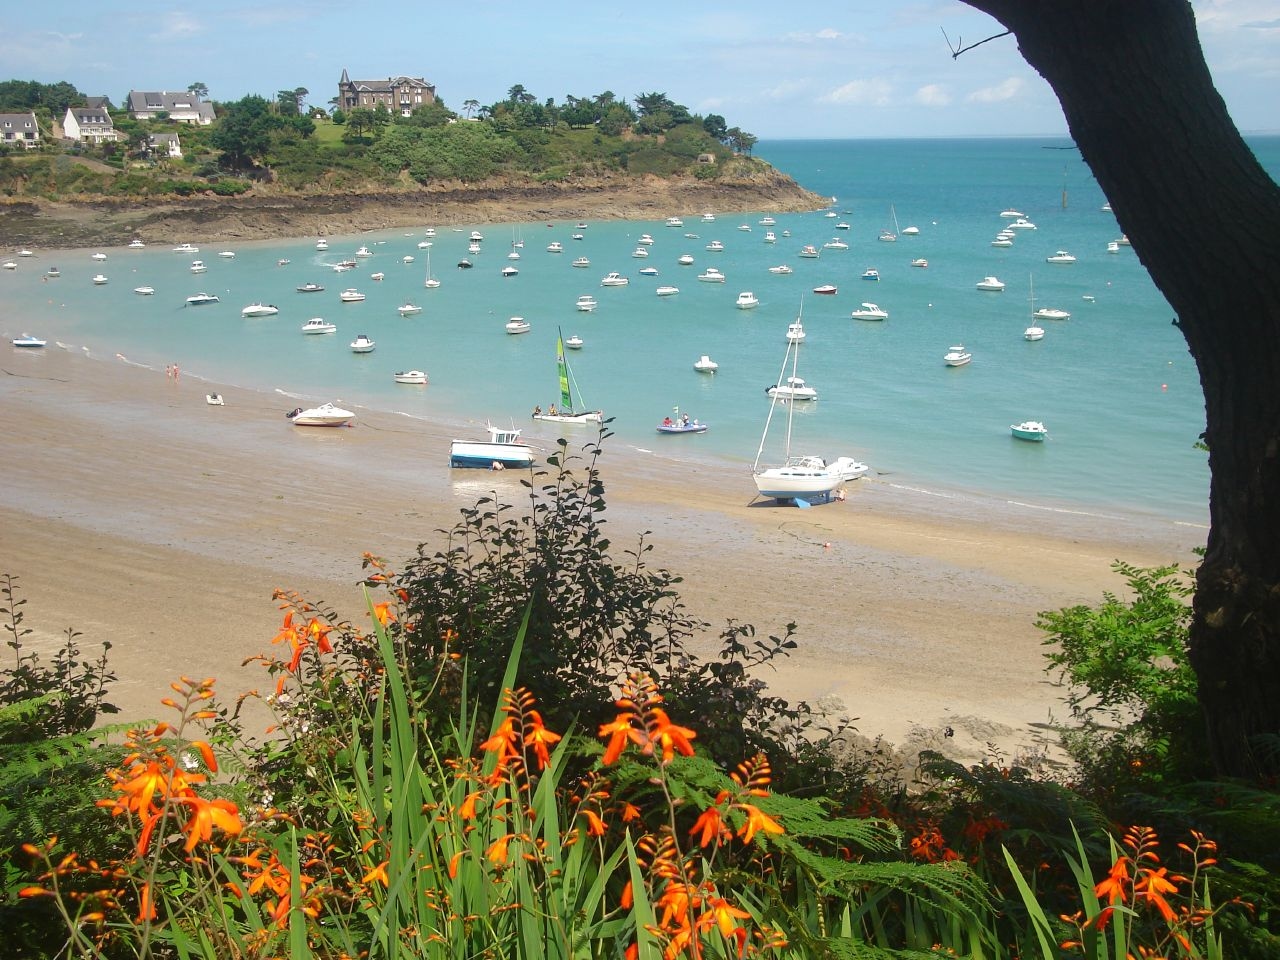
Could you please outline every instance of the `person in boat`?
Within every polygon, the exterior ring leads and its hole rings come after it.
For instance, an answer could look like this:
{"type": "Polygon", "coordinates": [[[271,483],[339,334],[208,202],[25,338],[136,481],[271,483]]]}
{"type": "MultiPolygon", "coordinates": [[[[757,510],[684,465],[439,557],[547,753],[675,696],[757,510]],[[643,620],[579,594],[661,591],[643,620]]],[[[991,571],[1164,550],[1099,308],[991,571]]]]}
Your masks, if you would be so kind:
{"type": "Polygon", "coordinates": [[[690,418],[687,413],[681,416],[681,427],[688,427],[690,424],[690,418]]]}
{"type": "Polygon", "coordinates": [[[542,415],[542,409],[540,405],[535,405],[532,412],[532,416],[536,418],[542,415]]]}
{"type": "Polygon", "coordinates": [[[669,427],[673,425],[671,416],[665,417],[662,425],[665,427],[669,427]]]}
{"type": "Polygon", "coordinates": [[[554,403],[550,405],[548,411],[548,415],[553,417],[557,415],[557,409],[554,403]]]}

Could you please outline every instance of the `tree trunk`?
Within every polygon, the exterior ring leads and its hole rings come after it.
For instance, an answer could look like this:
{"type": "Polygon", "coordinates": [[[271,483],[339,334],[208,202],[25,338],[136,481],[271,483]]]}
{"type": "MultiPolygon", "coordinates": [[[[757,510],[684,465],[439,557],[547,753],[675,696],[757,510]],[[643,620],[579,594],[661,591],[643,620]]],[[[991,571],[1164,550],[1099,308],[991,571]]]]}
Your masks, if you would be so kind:
{"type": "Polygon", "coordinates": [[[1198,368],[1206,402],[1206,433],[1211,471],[1210,528],[1206,556],[1198,572],[1189,647],[1215,764],[1221,774],[1252,779],[1280,775],[1280,741],[1259,742],[1259,735],[1280,736],[1280,190],[1260,166],[1234,126],[1204,62],[1190,4],[1184,0],[964,0],[1000,21],[1015,34],[1022,55],[1054,88],[1080,152],[1096,176],[1133,248],[1174,311],[1198,368]]]}

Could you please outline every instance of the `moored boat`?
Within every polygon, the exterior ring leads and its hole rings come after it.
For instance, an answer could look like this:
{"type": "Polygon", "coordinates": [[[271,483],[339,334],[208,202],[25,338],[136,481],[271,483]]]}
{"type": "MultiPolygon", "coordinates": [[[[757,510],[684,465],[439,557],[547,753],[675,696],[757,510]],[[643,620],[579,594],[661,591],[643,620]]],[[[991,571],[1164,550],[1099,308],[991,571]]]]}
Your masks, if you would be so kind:
{"type": "Polygon", "coordinates": [[[418,370],[412,370],[393,373],[393,381],[400,384],[421,385],[428,383],[428,376],[426,372],[418,370]]]}
{"type": "Polygon", "coordinates": [[[299,426],[313,426],[336,427],[348,425],[355,414],[351,411],[340,408],[329,402],[310,408],[298,408],[285,415],[293,424],[299,426]]]}
{"type": "Polygon", "coordinates": [[[1041,442],[1047,437],[1047,429],[1043,423],[1039,421],[1027,420],[1010,426],[1012,436],[1017,439],[1034,442],[1041,442]]]}
{"type": "Polygon", "coordinates": [[[536,461],[535,450],[520,437],[521,430],[513,428],[506,429],[487,424],[488,440],[469,440],[455,439],[451,442],[450,455],[450,466],[492,469],[527,468],[536,461]]]}

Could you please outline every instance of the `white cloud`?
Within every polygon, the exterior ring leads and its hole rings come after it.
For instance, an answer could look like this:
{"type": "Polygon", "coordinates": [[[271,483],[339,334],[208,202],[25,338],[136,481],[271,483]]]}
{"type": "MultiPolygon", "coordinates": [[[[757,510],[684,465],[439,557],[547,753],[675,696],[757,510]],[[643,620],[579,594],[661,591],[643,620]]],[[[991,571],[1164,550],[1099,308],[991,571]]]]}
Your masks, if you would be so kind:
{"type": "Polygon", "coordinates": [[[159,30],[150,34],[149,39],[157,41],[169,41],[186,39],[203,33],[206,29],[205,25],[197,19],[188,15],[179,13],[171,13],[165,17],[161,23],[159,30]]]}
{"type": "Polygon", "coordinates": [[[781,39],[794,43],[808,43],[837,41],[849,39],[847,35],[833,28],[827,27],[813,31],[788,33],[781,39]]]}
{"type": "Polygon", "coordinates": [[[758,95],[758,100],[773,102],[777,102],[791,99],[803,90],[806,84],[799,81],[789,80],[760,91],[758,95]]]}
{"type": "Polygon", "coordinates": [[[1011,100],[1019,94],[1024,86],[1024,82],[1021,78],[1011,77],[996,85],[973,91],[965,99],[970,102],[991,103],[1011,100]]]}
{"type": "Polygon", "coordinates": [[[818,101],[826,103],[883,106],[889,104],[892,88],[890,82],[877,78],[863,80],[855,80],[841,86],[820,97],[818,101]]]}
{"type": "Polygon", "coordinates": [[[950,93],[944,86],[937,84],[928,84],[918,89],[912,98],[919,104],[932,107],[944,107],[950,104],[953,98],[950,93]]]}

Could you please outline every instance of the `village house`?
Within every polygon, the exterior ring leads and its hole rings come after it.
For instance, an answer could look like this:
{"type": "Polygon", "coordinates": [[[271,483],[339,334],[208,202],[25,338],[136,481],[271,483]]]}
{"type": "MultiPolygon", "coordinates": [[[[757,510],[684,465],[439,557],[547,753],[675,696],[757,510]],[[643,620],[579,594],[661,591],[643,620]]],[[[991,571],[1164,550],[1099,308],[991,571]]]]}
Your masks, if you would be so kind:
{"type": "Polygon", "coordinates": [[[129,91],[127,108],[132,118],[139,120],[154,120],[162,113],[175,122],[205,126],[213,123],[215,115],[212,103],[204,101],[196,94],[188,92],[148,91],[129,91]]]}
{"type": "Polygon", "coordinates": [[[351,80],[345,68],[338,85],[337,106],[344,111],[360,108],[374,110],[381,104],[389,113],[409,117],[416,109],[436,103],[435,86],[427,83],[424,79],[401,76],[375,80],[351,80]]]}
{"type": "Polygon", "coordinates": [[[75,141],[97,144],[118,141],[120,137],[106,108],[101,106],[93,107],[69,107],[62,123],[65,138],[75,141]]]}
{"type": "Polygon", "coordinates": [[[159,158],[166,157],[172,159],[183,157],[179,136],[175,133],[151,133],[148,138],[148,152],[152,158],[159,158]]]}
{"type": "Polygon", "coordinates": [[[26,149],[34,149],[40,145],[40,134],[34,112],[26,113],[0,113],[0,142],[7,146],[20,146],[26,149]]]}

